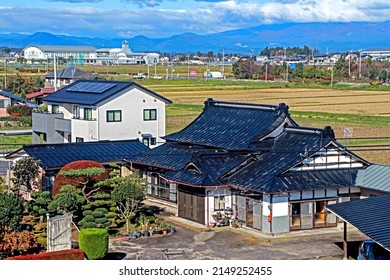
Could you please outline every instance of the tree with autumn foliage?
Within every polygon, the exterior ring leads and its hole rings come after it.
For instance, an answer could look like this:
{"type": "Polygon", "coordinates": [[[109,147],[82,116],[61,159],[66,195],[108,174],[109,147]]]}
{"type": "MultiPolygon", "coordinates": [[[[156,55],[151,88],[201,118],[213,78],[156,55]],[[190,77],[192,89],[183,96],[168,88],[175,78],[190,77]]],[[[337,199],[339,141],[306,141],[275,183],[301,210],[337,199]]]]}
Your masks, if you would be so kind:
{"type": "Polygon", "coordinates": [[[94,161],[86,160],[81,160],[72,162],[64,166],[56,176],[52,194],[54,198],[60,192],[60,188],[65,185],[71,185],[81,188],[81,192],[87,202],[88,202],[91,195],[95,192],[99,191],[100,187],[94,187],[95,183],[108,178],[108,173],[103,166],[99,163],[94,161]]]}
{"type": "Polygon", "coordinates": [[[35,80],[31,77],[23,76],[18,73],[16,75],[10,76],[7,79],[7,87],[4,89],[25,99],[26,95],[26,94],[38,91],[40,86],[42,85],[42,83],[39,79],[35,80]]]}

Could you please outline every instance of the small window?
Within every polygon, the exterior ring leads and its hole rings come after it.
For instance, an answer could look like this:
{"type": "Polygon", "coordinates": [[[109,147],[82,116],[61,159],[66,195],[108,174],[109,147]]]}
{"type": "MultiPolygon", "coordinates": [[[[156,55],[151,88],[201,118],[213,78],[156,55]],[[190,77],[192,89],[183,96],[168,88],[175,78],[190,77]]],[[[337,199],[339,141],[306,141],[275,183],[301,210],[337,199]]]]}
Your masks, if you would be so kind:
{"type": "Polygon", "coordinates": [[[214,197],[214,210],[224,210],[225,208],[225,198],[224,196],[220,196],[218,197],[214,197]]]}
{"type": "Polygon", "coordinates": [[[75,105],[74,107],[73,105],[73,118],[75,119],[79,119],[80,117],[80,106],[75,105]]]}
{"type": "Polygon", "coordinates": [[[142,139],[142,143],[147,146],[150,147],[148,146],[152,146],[156,145],[156,137],[145,137],[142,139]]]}
{"type": "Polygon", "coordinates": [[[121,110],[113,110],[111,111],[107,111],[107,122],[121,122],[121,110]]]}
{"type": "Polygon", "coordinates": [[[149,147],[150,145],[150,138],[143,138],[142,141],[144,145],[149,147]]]}
{"type": "Polygon", "coordinates": [[[76,137],[76,142],[84,142],[84,138],[78,137],[76,137]]]}
{"type": "Polygon", "coordinates": [[[92,120],[92,108],[84,108],[84,119],[87,120],[92,120]]]}
{"type": "Polygon", "coordinates": [[[59,111],[59,105],[52,105],[52,113],[59,113],[60,109],[59,111]]]}
{"type": "Polygon", "coordinates": [[[157,119],[157,110],[155,109],[144,109],[144,121],[158,120],[157,119]]]}

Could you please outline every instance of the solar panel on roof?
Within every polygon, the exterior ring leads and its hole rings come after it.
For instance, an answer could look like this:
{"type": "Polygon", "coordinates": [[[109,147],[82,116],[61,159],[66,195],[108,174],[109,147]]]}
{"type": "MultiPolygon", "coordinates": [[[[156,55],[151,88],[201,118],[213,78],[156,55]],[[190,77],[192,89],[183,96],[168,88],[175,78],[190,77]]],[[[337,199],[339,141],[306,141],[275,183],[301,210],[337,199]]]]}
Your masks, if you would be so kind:
{"type": "Polygon", "coordinates": [[[112,83],[94,82],[80,82],[76,84],[75,84],[65,90],[75,92],[96,93],[100,94],[102,93],[116,86],[117,85],[112,83]]]}

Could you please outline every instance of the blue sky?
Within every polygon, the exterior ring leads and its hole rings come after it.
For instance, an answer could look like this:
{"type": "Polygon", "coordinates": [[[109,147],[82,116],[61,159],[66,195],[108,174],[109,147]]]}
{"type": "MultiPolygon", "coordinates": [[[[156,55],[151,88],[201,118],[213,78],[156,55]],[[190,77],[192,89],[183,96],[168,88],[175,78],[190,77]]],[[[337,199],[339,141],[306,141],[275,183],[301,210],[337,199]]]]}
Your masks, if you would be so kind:
{"type": "Polygon", "coordinates": [[[390,20],[390,0],[261,0],[257,1],[239,0],[219,1],[215,0],[71,0],[0,0],[0,33],[23,33],[32,34],[36,32],[48,32],[58,34],[90,37],[113,38],[131,38],[138,35],[142,35],[152,38],[162,38],[187,32],[206,34],[266,24],[298,22],[350,22],[354,21],[379,22],[390,20]]]}

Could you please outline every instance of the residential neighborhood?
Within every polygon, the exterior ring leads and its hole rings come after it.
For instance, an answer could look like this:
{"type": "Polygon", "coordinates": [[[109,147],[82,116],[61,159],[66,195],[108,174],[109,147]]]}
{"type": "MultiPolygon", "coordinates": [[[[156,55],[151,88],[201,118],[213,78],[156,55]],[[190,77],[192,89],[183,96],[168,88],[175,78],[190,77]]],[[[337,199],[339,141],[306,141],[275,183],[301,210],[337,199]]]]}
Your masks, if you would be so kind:
{"type": "MultiPolygon", "coordinates": [[[[390,201],[390,52],[386,44],[376,45],[365,42],[358,48],[340,47],[341,43],[326,38],[329,47],[318,46],[308,40],[296,45],[278,42],[272,34],[296,30],[286,25],[276,25],[268,31],[263,43],[259,43],[260,28],[215,33],[215,42],[229,41],[229,46],[211,46],[209,35],[200,36],[189,32],[169,38],[151,39],[141,35],[130,38],[134,30],[123,31],[118,38],[86,38],[38,32],[35,37],[14,35],[14,41],[8,46],[0,46],[0,130],[2,150],[0,157],[0,260],[6,262],[14,260],[112,260],[120,261],[171,260],[223,261],[294,260],[390,260],[390,218],[387,214],[390,201]],[[203,48],[188,50],[188,41],[203,48]],[[182,40],[183,51],[174,44],[182,40]],[[237,42],[244,37],[252,40],[237,42]]],[[[166,7],[166,1],[141,1],[130,15],[136,16],[136,9],[154,11],[159,6],[166,7]]],[[[107,1],[80,4],[70,0],[66,5],[98,5],[94,12],[101,18],[107,1]]],[[[213,275],[236,276],[236,266],[225,268],[215,266],[213,275]]],[[[274,267],[252,267],[252,276],[272,275],[274,267]]],[[[187,1],[202,7],[210,5],[224,6],[226,1],[187,1]]],[[[236,7],[232,16],[248,3],[253,1],[227,1],[236,7]]],[[[120,275],[131,275],[129,267],[118,269],[120,275]]],[[[352,30],[347,36],[357,37],[352,30]]],[[[126,1],[125,6],[138,1],[126,1]]],[[[141,14],[153,20],[151,14],[141,14]]]]}

